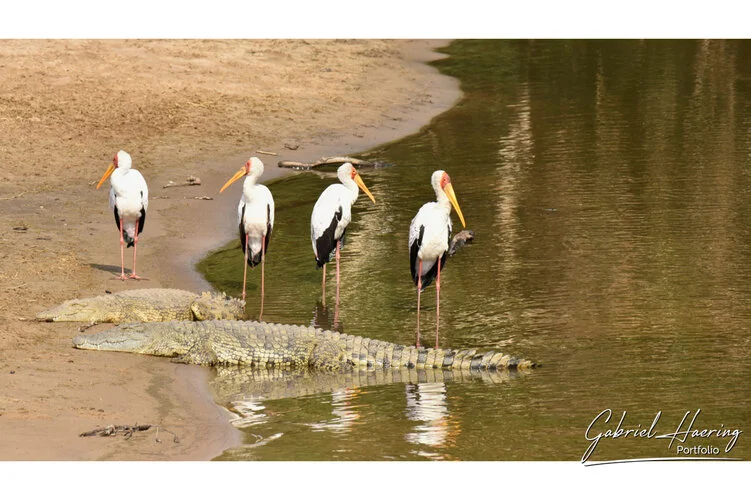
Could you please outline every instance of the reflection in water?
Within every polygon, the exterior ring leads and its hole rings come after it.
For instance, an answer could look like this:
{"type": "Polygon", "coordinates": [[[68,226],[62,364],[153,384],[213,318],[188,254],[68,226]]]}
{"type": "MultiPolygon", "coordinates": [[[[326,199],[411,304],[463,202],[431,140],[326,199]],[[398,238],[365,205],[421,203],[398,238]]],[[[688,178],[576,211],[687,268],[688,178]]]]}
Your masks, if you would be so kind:
{"type": "MultiPolygon", "coordinates": [[[[459,40],[446,50],[452,56],[435,63],[442,70],[461,79],[466,98],[420,133],[359,156],[395,165],[389,168],[360,171],[379,204],[356,204],[349,242],[343,251],[341,319],[347,333],[405,344],[413,343],[416,303],[408,269],[408,228],[411,219],[431,192],[425,181],[438,168],[449,172],[476,237],[474,244],[459,252],[442,274],[440,345],[501,349],[545,364],[535,375],[502,386],[474,383],[446,384],[449,416],[462,428],[450,453],[456,459],[578,459],[583,454],[583,433],[588,423],[606,407],[644,420],[662,410],[665,420],[700,407],[707,426],[751,427],[751,363],[751,202],[751,40],[674,41],[634,40],[459,40]]],[[[311,206],[328,181],[303,173],[274,186],[279,230],[266,270],[280,289],[265,304],[264,319],[287,323],[308,323],[321,286],[307,244],[311,206]]],[[[347,455],[327,448],[308,434],[297,439],[299,453],[322,458],[414,458],[417,445],[404,439],[416,431],[404,412],[404,387],[372,386],[357,398],[361,417],[348,435],[347,455]],[[359,453],[354,439],[368,441],[368,452],[359,453]],[[379,435],[381,442],[370,441],[360,427],[379,435]]],[[[220,289],[239,294],[240,259],[235,247],[233,257],[208,275],[220,289]]],[[[597,449],[606,458],[631,458],[666,453],[635,440],[597,449]]],[[[422,305],[428,322],[435,316],[433,289],[426,289],[422,305]]],[[[270,456],[291,457],[280,439],[263,448],[270,456]]],[[[311,402],[302,398],[294,403],[315,415],[311,402]]],[[[307,421],[320,421],[330,417],[330,402],[325,412],[307,421]]],[[[733,456],[751,456],[740,442],[733,456]]],[[[277,419],[273,433],[285,426],[277,419]]]]}
{"type": "Polygon", "coordinates": [[[244,428],[267,423],[269,417],[264,413],[265,407],[262,403],[262,398],[251,398],[247,400],[236,401],[232,403],[237,417],[230,422],[237,428],[244,428]]]}
{"type": "Polygon", "coordinates": [[[447,405],[446,396],[447,389],[445,384],[441,382],[431,382],[433,383],[406,384],[406,404],[407,416],[410,420],[421,422],[415,426],[413,431],[406,434],[405,439],[410,443],[429,446],[430,450],[419,448],[413,451],[418,455],[435,459],[448,458],[433,450],[433,448],[443,448],[447,446],[447,440],[455,444],[456,438],[460,431],[458,422],[451,419],[447,405]]]}
{"type": "Polygon", "coordinates": [[[330,307],[325,305],[322,301],[317,301],[315,309],[313,313],[313,318],[310,325],[316,328],[335,331],[344,332],[343,326],[339,319],[339,312],[340,306],[338,302],[335,303],[333,313],[331,311],[330,307]]]}
{"type": "Polygon", "coordinates": [[[346,432],[350,429],[354,422],[360,418],[355,401],[359,391],[356,389],[351,389],[345,388],[331,393],[331,402],[334,418],[324,421],[307,424],[313,429],[319,431],[324,430],[341,433],[346,432]]]}
{"type": "Polygon", "coordinates": [[[296,398],[320,394],[339,394],[333,403],[344,403],[361,393],[354,389],[395,384],[439,384],[480,382],[492,385],[502,384],[533,374],[531,370],[498,371],[411,369],[406,368],[394,369],[360,369],[341,372],[313,371],[305,369],[265,369],[237,366],[217,366],[210,384],[217,400],[223,404],[231,403],[241,414],[245,409],[254,413],[264,411],[264,401],[296,398]]]}
{"type": "Polygon", "coordinates": [[[256,369],[245,367],[217,367],[211,386],[217,400],[230,409],[237,416],[232,422],[236,427],[247,430],[249,444],[242,448],[228,451],[225,458],[242,457],[243,449],[254,448],[254,458],[262,457],[264,452],[256,449],[278,439],[281,447],[285,444],[284,436],[297,436],[299,426],[315,432],[327,431],[329,446],[335,447],[335,452],[351,458],[356,453],[367,453],[373,443],[367,444],[372,440],[378,442],[386,438],[373,430],[365,423],[373,418],[372,403],[368,398],[382,387],[403,386],[398,404],[402,409],[384,408],[382,418],[392,422],[397,412],[405,415],[409,426],[404,434],[406,442],[416,446],[410,453],[416,457],[432,459],[452,459],[445,449],[455,446],[460,430],[460,421],[452,415],[447,403],[447,395],[451,389],[462,385],[479,383],[484,387],[499,386],[533,373],[527,370],[490,372],[463,370],[452,371],[403,369],[389,370],[358,370],[346,372],[316,372],[305,370],[256,369]],[[283,408],[289,403],[300,406],[293,410],[283,408]],[[285,423],[294,423],[293,428],[285,427],[285,423]]]}

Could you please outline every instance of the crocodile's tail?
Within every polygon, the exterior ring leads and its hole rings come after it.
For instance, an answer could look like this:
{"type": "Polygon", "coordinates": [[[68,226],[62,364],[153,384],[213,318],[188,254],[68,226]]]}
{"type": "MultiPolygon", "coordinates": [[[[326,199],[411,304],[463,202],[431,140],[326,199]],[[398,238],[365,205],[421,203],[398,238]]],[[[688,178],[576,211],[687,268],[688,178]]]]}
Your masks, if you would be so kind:
{"type": "MultiPolygon", "coordinates": [[[[322,330],[319,334],[323,340],[329,340],[341,344],[344,357],[342,361],[353,366],[370,368],[379,367],[391,367],[423,369],[449,369],[490,371],[538,368],[542,364],[495,351],[479,352],[475,349],[438,349],[401,345],[379,340],[322,330]]],[[[317,366],[334,359],[327,344],[322,342],[312,356],[312,365],[317,366]]]]}

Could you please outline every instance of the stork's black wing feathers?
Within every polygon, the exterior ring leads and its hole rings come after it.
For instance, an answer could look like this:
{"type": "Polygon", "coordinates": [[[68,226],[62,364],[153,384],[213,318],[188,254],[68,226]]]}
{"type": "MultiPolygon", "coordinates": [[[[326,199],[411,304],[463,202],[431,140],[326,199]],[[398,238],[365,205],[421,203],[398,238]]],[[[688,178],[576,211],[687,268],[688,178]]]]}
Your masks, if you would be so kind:
{"type": "Polygon", "coordinates": [[[270,217],[271,213],[270,215],[271,208],[269,204],[267,204],[267,229],[265,238],[264,249],[264,254],[268,251],[272,229],[270,217]]]}
{"type": "Polygon", "coordinates": [[[246,236],[244,228],[244,215],[246,206],[243,205],[240,217],[239,226],[239,234],[241,246],[242,247],[244,255],[247,251],[246,244],[246,236]]]}
{"type": "MultiPolygon", "coordinates": [[[[143,230],[145,224],[146,212],[145,208],[142,206],[138,227],[138,234],[140,234],[143,230]]],[[[143,201],[143,191],[141,191],[141,198],[143,201]]]]}
{"type": "Polygon", "coordinates": [[[114,216],[118,230],[119,232],[120,228],[120,222],[121,224],[119,213],[117,207],[117,206],[115,203],[114,210],[114,216]]]}
{"type": "Polygon", "coordinates": [[[419,250],[421,246],[425,228],[422,224],[419,229],[419,234],[410,247],[410,269],[413,280],[416,286],[418,284],[417,265],[417,257],[419,250]]]}
{"type": "Polygon", "coordinates": [[[317,255],[316,260],[317,264],[317,268],[321,268],[325,263],[329,262],[331,253],[336,248],[335,231],[337,226],[342,217],[343,211],[342,207],[340,206],[331,221],[330,225],[325,229],[323,233],[316,241],[316,251],[317,255]]]}

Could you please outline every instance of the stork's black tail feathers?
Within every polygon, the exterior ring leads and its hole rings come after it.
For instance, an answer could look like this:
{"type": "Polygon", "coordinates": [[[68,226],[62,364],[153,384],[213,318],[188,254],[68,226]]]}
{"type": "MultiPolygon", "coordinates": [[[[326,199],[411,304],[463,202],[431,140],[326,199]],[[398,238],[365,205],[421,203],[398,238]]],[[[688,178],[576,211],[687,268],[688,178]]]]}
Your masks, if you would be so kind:
{"type": "MultiPolygon", "coordinates": [[[[243,237],[243,243],[240,248],[243,248],[243,252],[246,256],[248,264],[251,268],[253,268],[261,263],[264,250],[260,250],[254,254],[245,247],[243,237]]],[[[266,236],[264,245],[265,251],[268,251],[268,246],[270,242],[270,238],[271,234],[269,229],[266,236]]]]}
{"type": "MultiPolygon", "coordinates": [[[[430,285],[436,277],[438,270],[438,265],[442,270],[445,265],[448,254],[447,251],[431,268],[427,273],[422,276],[422,283],[421,291],[430,285]]],[[[412,274],[413,280],[415,285],[418,285],[418,277],[416,268],[412,268],[412,274]]]]}
{"type": "MultiPolygon", "coordinates": [[[[142,207],[140,217],[138,223],[138,234],[142,233],[145,224],[146,212],[142,207]]],[[[124,229],[123,234],[124,243],[126,243],[128,248],[133,247],[134,245],[134,238],[131,236],[124,229]]],[[[120,230],[121,221],[117,207],[115,205],[114,210],[114,216],[118,230],[120,230]]]]}

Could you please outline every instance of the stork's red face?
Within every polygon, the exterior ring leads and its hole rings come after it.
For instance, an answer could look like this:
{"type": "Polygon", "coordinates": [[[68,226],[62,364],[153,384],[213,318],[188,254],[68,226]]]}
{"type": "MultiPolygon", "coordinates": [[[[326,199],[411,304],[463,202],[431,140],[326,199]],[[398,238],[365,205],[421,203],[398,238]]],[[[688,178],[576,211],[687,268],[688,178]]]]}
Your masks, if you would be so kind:
{"type": "Polygon", "coordinates": [[[466,227],[465,219],[461,210],[458,203],[449,175],[445,172],[441,175],[440,184],[441,188],[447,196],[450,202],[453,206],[462,223],[463,227],[466,227]]]}
{"type": "Polygon", "coordinates": [[[445,190],[446,186],[446,185],[451,184],[451,180],[449,176],[446,172],[444,172],[441,177],[440,186],[442,190],[445,190]]]}

